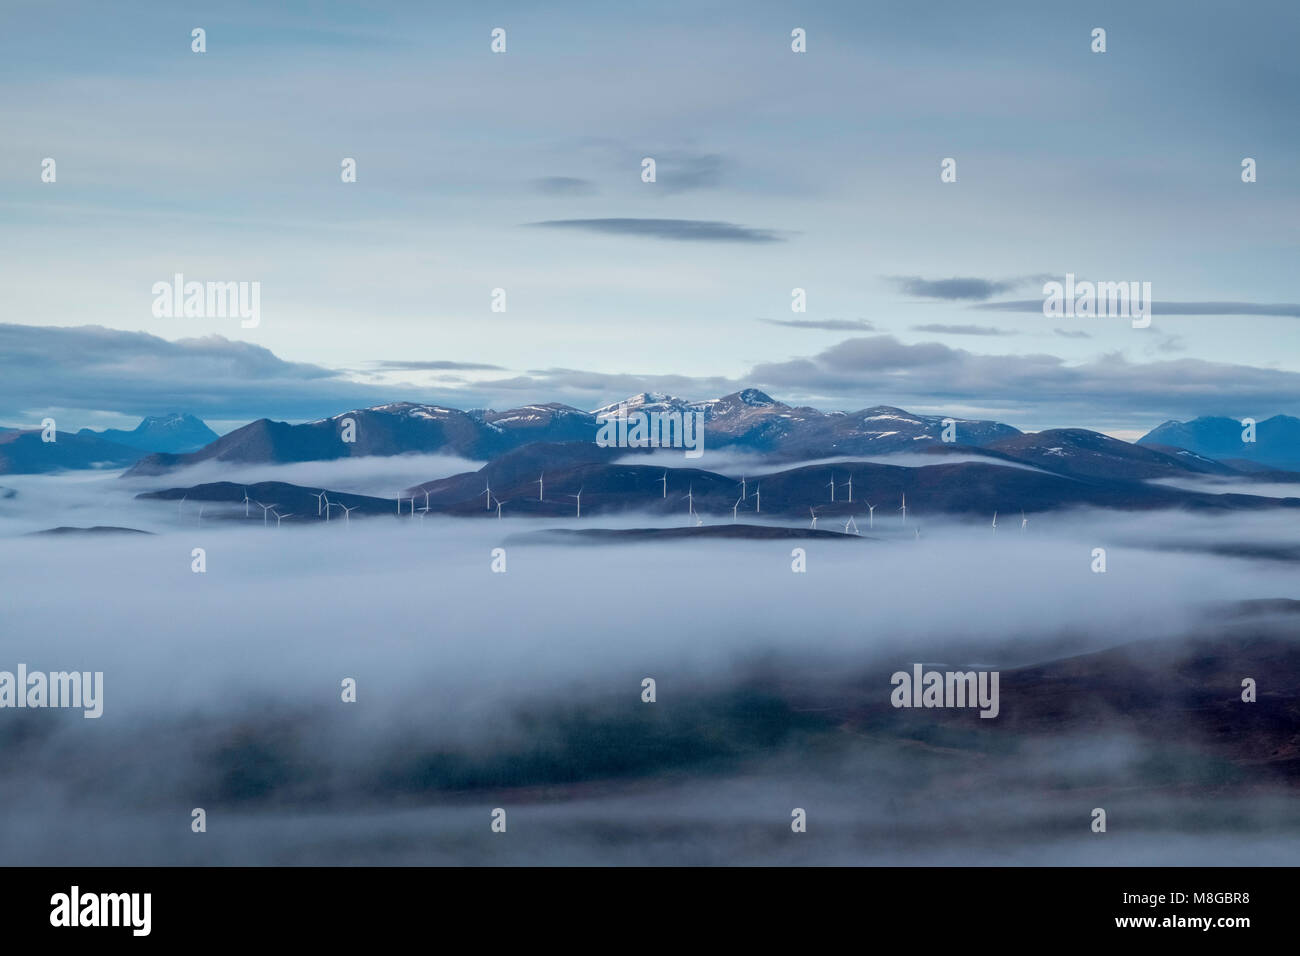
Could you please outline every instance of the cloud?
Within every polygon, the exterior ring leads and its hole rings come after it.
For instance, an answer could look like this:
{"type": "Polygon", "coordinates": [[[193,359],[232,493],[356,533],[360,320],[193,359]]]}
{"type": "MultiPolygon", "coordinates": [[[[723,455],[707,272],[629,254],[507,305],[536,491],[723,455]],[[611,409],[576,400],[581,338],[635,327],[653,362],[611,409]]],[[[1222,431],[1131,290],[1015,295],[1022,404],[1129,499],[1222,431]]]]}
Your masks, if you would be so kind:
{"type": "Polygon", "coordinates": [[[1266,408],[1271,411],[1300,411],[1300,372],[1186,358],[1134,363],[1115,352],[1076,365],[1049,354],[978,354],[937,343],[903,344],[890,335],[847,339],[813,356],[753,366],[745,381],[775,395],[844,396],[858,401],[865,395],[896,403],[919,402],[932,407],[959,403],[989,411],[1003,408],[1022,420],[1027,414],[1054,424],[1081,424],[1096,428],[1198,414],[1236,414],[1238,410],[1266,408]]]}
{"type": "Polygon", "coordinates": [[[978,278],[955,278],[936,280],[927,280],[918,276],[897,276],[889,278],[904,294],[915,297],[951,300],[983,300],[1015,288],[1016,282],[1002,282],[978,278]]]}
{"type": "Polygon", "coordinates": [[[663,192],[680,192],[693,190],[715,188],[721,184],[724,171],[728,165],[721,155],[710,153],[662,152],[649,154],[656,162],[656,187],[663,192]]]}
{"type": "Polygon", "coordinates": [[[489,364],[448,361],[425,361],[385,360],[374,363],[379,370],[390,371],[501,371],[505,369],[501,366],[489,364]]]}
{"type": "MultiPolygon", "coordinates": [[[[1151,304],[1151,313],[1155,318],[1164,315],[1249,315],[1295,317],[1300,318],[1300,304],[1288,303],[1255,303],[1236,301],[1196,301],[1190,302],[1158,301],[1151,304]]],[[[992,302],[971,306],[977,309],[1013,312],[1032,312],[1041,314],[1044,300],[1040,299],[992,302]]]]}
{"type": "Polygon", "coordinates": [[[780,320],[763,318],[758,321],[774,325],[794,328],[827,330],[832,331],[875,331],[874,325],[869,321],[860,319],[856,320],[780,320]]]}
{"type": "Polygon", "coordinates": [[[1093,338],[1091,334],[1082,330],[1069,330],[1058,328],[1054,330],[1055,334],[1066,338],[1077,339],[1088,339],[1093,338]]]}
{"type": "Polygon", "coordinates": [[[181,409],[206,418],[251,420],[259,417],[308,418],[337,413],[341,409],[391,400],[392,389],[353,383],[342,372],[311,364],[286,361],[260,346],[215,335],[170,341],[142,332],[126,332],[97,326],[47,327],[0,324],[0,414],[15,420],[34,410],[114,411],[141,416],[181,409]]]}
{"type": "Polygon", "coordinates": [[[579,196],[592,194],[596,191],[595,184],[589,180],[575,177],[558,176],[536,178],[532,181],[535,188],[544,194],[560,196],[579,196]]]}
{"type": "Polygon", "coordinates": [[[955,325],[933,323],[931,324],[917,325],[910,327],[914,331],[943,334],[987,336],[1009,336],[1021,334],[1015,331],[986,326],[980,326],[971,324],[955,325]]]}
{"type": "Polygon", "coordinates": [[[589,219],[549,220],[525,224],[529,226],[583,231],[607,235],[615,235],[676,241],[697,241],[763,243],[786,241],[774,230],[758,229],[723,221],[635,218],[589,219]]]}

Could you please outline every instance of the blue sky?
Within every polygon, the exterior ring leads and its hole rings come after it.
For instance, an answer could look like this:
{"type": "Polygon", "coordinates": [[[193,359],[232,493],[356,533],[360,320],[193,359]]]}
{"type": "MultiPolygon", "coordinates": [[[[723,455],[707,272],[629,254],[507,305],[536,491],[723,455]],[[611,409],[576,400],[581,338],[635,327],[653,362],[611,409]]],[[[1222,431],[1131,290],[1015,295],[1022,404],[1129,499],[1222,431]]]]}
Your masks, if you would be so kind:
{"type": "Polygon", "coordinates": [[[702,398],[753,383],[784,400],[850,410],[880,403],[1000,419],[1028,429],[1076,424],[1131,435],[1173,416],[1300,414],[1300,296],[1295,287],[1300,215],[1299,69],[1291,47],[1300,19],[1294,3],[992,4],[691,4],[297,4],[75,3],[11,6],[1,11],[0,247],[6,266],[0,422],[19,424],[56,412],[78,427],[182,408],[228,424],[256,417],[312,418],[367,400],[430,399],[464,407],[558,400],[590,408],[646,387],[702,398]],[[1040,299],[1043,276],[1150,281],[1157,307],[1149,330],[1120,319],[1052,319],[996,303],[1040,299]],[[150,286],[180,271],[190,279],[260,281],[263,313],[255,330],[230,319],[154,318],[150,286]],[[1159,303],[1227,303],[1226,314],[1162,314],[1159,303]],[[939,182],[941,158],[957,158],[958,182],[939,182]],[[341,158],[357,158],[358,182],[340,183],[341,158]],[[507,53],[489,52],[491,28],[507,29],[507,53]],[[208,53],[190,52],[190,29],[206,28],[208,53]],[[658,182],[640,181],[641,157],[657,158],[658,182]],[[1257,159],[1259,182],[1241,183],[1240,160],[1257,159]],[[40,161],[56,158],[58,183],[40,183],[40,161]],[[790,52],[792,28],[807,29],[808,53],[790,52]],[[807,289],[807,313],[790,312],[791,288],[807,289]],[[1090,31],[1107,29],[1107,53],[1089,52],[1090,31]],[[508,312],[490,312],[491,289],[507,289],[508,312]],[[112,332],[51,332],[98,325],[112,332]]]}

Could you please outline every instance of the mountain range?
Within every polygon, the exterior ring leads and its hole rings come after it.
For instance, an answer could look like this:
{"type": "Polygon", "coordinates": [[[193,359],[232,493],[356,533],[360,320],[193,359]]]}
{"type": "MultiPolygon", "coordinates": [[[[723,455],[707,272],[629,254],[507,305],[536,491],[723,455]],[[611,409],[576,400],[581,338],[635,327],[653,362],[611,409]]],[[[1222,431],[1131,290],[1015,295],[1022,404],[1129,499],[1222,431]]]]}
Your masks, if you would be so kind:
{"type": "Polygon", "coordinates": [[[173,413],[168,415],[144,418],[134,430],[107,429],[102,431],[83,428],[76,432],[55,430],[53,442],[43,441],[43,429],[0,428],[0,474],[33,474],[67,470],[99,468],[119,468],[129,466],[148,453],[195,451],[219,437],[203,421],[189,414],[173,413]]]}
{"type": "Polygon", "coordinates": [[[1164,446],[1187,450],[1240,467],[1247,466],[1300,470],[1300,418],[1284,415],[1277,415],[1256,423],[1253,441],[1247,441],[1248,431],[1242,420],[1220,417],[1201,417],[1188,422],[1167,421],[1138,440],[1139,445],[1164,446]]]}

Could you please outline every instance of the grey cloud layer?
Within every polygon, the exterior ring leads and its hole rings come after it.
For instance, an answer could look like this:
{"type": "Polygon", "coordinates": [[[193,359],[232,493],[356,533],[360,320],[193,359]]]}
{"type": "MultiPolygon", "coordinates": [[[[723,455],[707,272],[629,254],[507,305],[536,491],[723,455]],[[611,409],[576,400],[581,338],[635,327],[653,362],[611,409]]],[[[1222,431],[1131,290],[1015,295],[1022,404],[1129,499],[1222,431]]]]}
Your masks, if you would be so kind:
{"type": "MultiPolygon", "coordinates": [[[[753,385],[782,400],[834,408],[858,408],[880,403],[929,407],[958,406],[1030,426],[1149,427],[1162,420],[1206,414],[1255,415],[1300,412],[1300,373],[1187,358],[1132,362],[1115,352],[1073,365],[1052,354],[978,354],[935,342],[907,344],[887,334],[848,338],[813,355],[756,364],[739,377],[620,373],[553,367],[438,390],[437,397],[418,387],[360,385],[333,369],[282,360],[265,348],[214,336],[170,342],[151,335],[93,327],[63,328],[0,325],[0,412],[9,418],[45,408],[100,410],[140,416],[179,409],[222,420],[272,418],[305,419],[392,400],[438,401],[469,407],[539,401],[561,401],[588,408],[646,389],[704,399],[753,385]]],[[[432,361],[387,364],[411,370],[476,367],[471,363],[432,361]]]]}
{"type": "Polygon", "coordinates": [[[127,332],[95,326],[66,328],[0,324],[0,413],[12,418],[33,409],[58,408],[113,411],[140,416],[180,409],[215,419],[255,419],[266,415],[309,418],[350,406],[382,402],[392,397],[392,390],[357,384],[336,371],[310,364],[284,361],[263,347],[214,336],[169,341],[143,332],[127,332]]]}
{"type": "Polygon", "coordinates": [[[603,234],[677,241],[696,241],[764,243],[785,241],[775,230],[754,228],[723,221],[640,218],[600,218],[588,219],[548,220],[526,224],[535,227],[575,230],[603,234]]]}
{"type": "MultiPolygon", "coordinates": [[[[1152,315],[1246,315],[1300,317],[1300,304],[1290,303],[1255,303],[1236,301],[1194,301],[1190,302],[1156,301],[1150,305],[1152,315]]],[[[996,311],[1042,313],[1043,299],[991,302],[972,306],[973,308],[996,311]]]]}

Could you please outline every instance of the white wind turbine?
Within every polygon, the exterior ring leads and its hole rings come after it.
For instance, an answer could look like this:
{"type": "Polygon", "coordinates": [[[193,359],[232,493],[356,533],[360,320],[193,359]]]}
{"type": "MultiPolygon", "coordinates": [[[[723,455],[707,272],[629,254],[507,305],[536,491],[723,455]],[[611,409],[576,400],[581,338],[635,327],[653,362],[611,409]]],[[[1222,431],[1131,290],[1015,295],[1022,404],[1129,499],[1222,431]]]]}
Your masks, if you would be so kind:
{"type": "Polygon", "coordinates": [[[285,518],[291,517],[294,515],[291,513],[282,515],[277,512],[274,512],[277,518],[277,528],[279,528],[281,520],[285,518]]]}
{"type": "Polygon", "coordinates": [[[580,490],[577,494],[570,494],[567,496],[576,498],[576,517],[581,518],[581,495],[583,490],[581,487],[580,490]]]}
{"type": "Polygon", "coordinates": [[[851,473],[847,482],[847,486],[849,495],[848,500],[851,504],[853,500],[853,477],[851,473]]]}
{"type": "Polygon", "coordinates": [[[1020,528],[1023,532],[1027,527],[1028,520],[1022,509],[1022,519],[1020,528]]]}
{"type": "Polygon", "coordinates": [[[743,494],[742,497],[738,499],[734,505],[733,503],[733,523],[737,522],[737,512],[739,504],[744,500],[743,494]]]}
{"type": "Polygon", "coordinates": [[[323,503],[328,503],[327,494],[323,491],[319,493],[313,493],[313,496],[318,498],[318,517],[320,517],[322,513],[323,503]]]}
{"type": "Polygon", "coordinates": [[[992,521],[992,529],[996,532],[997,524],[997,517],[998,511],[997,513],[996,509],[992,521]]]}
{"type": "Polygon", "coordinates": [[[666,499],[666,490],[667,472],[665,471],[662,476],[661,480],[663,487],[663,491],[662,495],[663,499],[666,499]]]}
{"type": "Polygon", "coordinates": [[[830,501],[833,503],[835,500],[834,489],[835,491],[836,484],[833,477],[833,472],[831,473],[831,479],[828,483],[830,490],[830,501]]]}
{"type": "Polygon", "coordinates": [[[813,507],[810,507],[811,523],[811,529],[816,531],[818,517],[813,507]]]}
{"type": "Polygon", "coordinates": [[[425,502],[425,506],[422,510],[426,512],[428,511],[430,506],[429,497],[430,492],[426,489],[424,493],[426,501],[425,502]]]}
{"type": "Polygon", "coordinates": [[[874,506],[868,501],[866,503],[869,510],[869,529],[874,529],[874,506]]]}
{"type": "Polygon", "coordinates": [[[247,494],[247,489],[243,488],[244,494],[243,502],[245,505],[245,517],[248,518],[249,516],[249,505],[251,500],[247,494]]]}
{"type": "Polygon", "coordinates": [[[396,512],[400,517],[401,511],[401,506],[402,496],[398,495],[396,499],[396,512]]]}
{"type": "Polygon", "coordinates": [[[741,498],[742,502],[746,496],[746,477],[742,472],[741,485],[741,489],[742,491],[741,498]]]}
{"type": "Polygon", "coordinates": [[[263,508],[264,522],[264,526],[268,526],[268,512],[277,506],[277,504],[263,504],[259,502],[254,502],[259,504],[259,506],[263,508]]]}
{"type": "Polygon", "coordinates": [[[539,493],[538,498],[539,502],[543,501],[544,483],[544,472],[539,474],[539,478],[536,483],[539,485],[539,493]]]}
{"type": "Polygon", "coordinates": [[[902,495],[902,506],[900,509],[902,513],[902,522],[905,527],[906,521],[906,503],[905,492],[902,495]]]}
{"type": "Polygon", "coordinates": [[[508,502],[509,500],[508,498],[505,503],[501,499],[496,499],[497,517],[499,521],[501,518],[501,509],[503,504],[508,502]]]}
{"type": "Polygon", "coordinates": [[[485,504],[485,510],[491,510],[491,505],[492,495],[490,489],[490,481],[485,480],[485,489],[484,493],[486,497],[485,504]]]}
{"type": "Polygon", "coordinates": [[[688,515],[694,518],[693,499],[693,484],[688,487],[688,495],[678,500],[688,500],[688,515]]]}
{"type": "Polygon", "coordinates": [[[755,495],[756,499],[756,513],[761,513],[761,485],[756,486],[756,491],[755,495]]]}
{"type": "Polygon", "coordinates": [[[339,506],[345,511],[345,521],[347,526],[350,527],[350,514],[351,510],[355,510],[360,506],[352,506],[350,509],[348,506],[340,504],[339,506]]]}
{"type": "Polygon", "coordinates": [[[860,534],[853,515],[850,515],[845,524],[845,533],[857,535],[860,534]]]}

